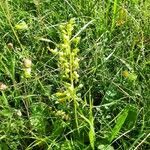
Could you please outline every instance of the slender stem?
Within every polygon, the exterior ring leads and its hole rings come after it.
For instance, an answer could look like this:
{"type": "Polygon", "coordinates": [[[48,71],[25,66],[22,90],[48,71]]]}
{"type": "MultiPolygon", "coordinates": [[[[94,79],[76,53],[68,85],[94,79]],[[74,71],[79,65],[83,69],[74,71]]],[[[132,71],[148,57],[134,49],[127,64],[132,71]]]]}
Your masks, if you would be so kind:
{"type": "Polygon", "coordinates": [[[114,0],[113,11],[113,16],[112,20],[111,33],[114,29],[116,16],[117,8],[117,6],[118,0],[114,0]]]}
{"type": "Polygon", "coordinates": [[[5,13],[4,6],[3,7],[2,2],[0,2],[0,6],[9,24],[16,38],[16,39],[20,46],[22,50],[24,49],[17,35],[11,22],[11,21],[10,17],[11,18],[10,14],[11,14],[9,10],[7,0],[6,3],[6,11],[5,13]]]}
{"type": "Polygon", "coordinates": [[[9,106],[8,101],[4,92],[2,90],[2,95],[4,104],[5,106],[9,106]]]}
{"type": "Polygon", "coordinates": [[[77,128],[78,130],[78,123],[77,110],[77,106],[76,95],[74,89],[74,85],[73,72],[73,66],[74,56],[72,55],[71,46],[70,47],[70,78],[71,88],[73,88],[72,98],[74,103],[74,108],[75,116],[75,120],[77,128]]]}

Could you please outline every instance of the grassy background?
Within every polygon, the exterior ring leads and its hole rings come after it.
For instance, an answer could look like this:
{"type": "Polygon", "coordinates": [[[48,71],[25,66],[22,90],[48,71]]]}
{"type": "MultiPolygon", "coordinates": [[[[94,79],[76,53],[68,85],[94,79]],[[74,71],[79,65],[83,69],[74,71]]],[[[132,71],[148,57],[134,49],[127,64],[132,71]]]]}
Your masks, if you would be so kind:
{"type": "Polygon", "coordinates": [[[72,117],[71,121],[65,121],[60,117],[56,117],[53,112],[58,110],[62,110],[71,115],[69,107],[55,104],[55,100],[52,96],[62,84],[59,79],[58,70],[55,57],[48,51],[47,47],[54,48],[54,43],[59,43],[60,41],[58,28],[60,24],[67,22],[71,18],[76,18],[76,24],[74,34],[78,33],[81,38],[79,46],[80,51],[79,55],[80,61],[80,81],[84,86],[80,91],[81,98],[88,103],[81,105],[79,111],[86,117],[90,116],[89,110],[91,106],[88,101],[93,99],[93,112],[95,135],[95,149],[100,149],[100,145],[110,145],[119,150],[138,149],[146,150],[150,149],[150,110],[150,103],[149,99],[150,95],[150,55],[149,51],[150,47],[150,2],[142,0],[68,0],[30,0],[26,1],[22,0],[0,0],[0,7],[0,81],[4,83],[8,86],[7,90],[1,92],[0,99],[0,149],[14,149],[63,149],[91,149],[88,135],[89,125],[80,115],[78,119],[80,123],[78,133],[72,117]],[[112,135],[114,126],[119,124],[116,118],[122,112],[130,105],[133,111],[135,110],[126,122],[121,128],[113,140],[108,142],[108,135],[112,135]],[[22,79],[22,62],[23,58],[30,58],[32,61],[32,77],[29,79],[22,79]],[[28,30],[22,31],[17,31],[14,26],[23,21],[27,22],[28,30]],[[132,127],[127,127],[132,119],[136,121],[132,127]],[[129,73],[131,77],[126,77],[122,74],[125,70],[129,73]],[[7,43],[13,43],[14,49],[9,49],[7,43]],[[48,40],[40,40],[43,38],[48,40]],[[17,114],[21,111],[21,115],[17,114]]]}

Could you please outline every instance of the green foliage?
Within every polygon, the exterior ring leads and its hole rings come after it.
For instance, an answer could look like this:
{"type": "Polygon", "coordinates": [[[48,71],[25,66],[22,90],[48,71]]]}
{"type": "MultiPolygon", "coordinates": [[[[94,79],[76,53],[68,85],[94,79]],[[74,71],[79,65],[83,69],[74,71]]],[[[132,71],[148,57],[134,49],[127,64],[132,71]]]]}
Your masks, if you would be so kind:
{"type": "Polygon", "coordinates": [[[118,116],[116,122],[116,124],[112,130],[111,133],[108,138],[109,143],[111,143],[115,138],[117,136],[124,124],[126,122],[128,126],[128,128],[132,128],[136,120],[136,118],[137,112],[135,110],[131,110],[134,108],[132,107],[128,106],[123,110],[122,111],[118,116]],[[127,119],[128,117],[128,121],[127,119]]]}
{"type": "Polygon", "coordinates": [[[45,150],[49,149],[60,150],[84,150],[98,149],[102,150],[139,149],[148,150],[150,146],[149,140],[150,136],[149,132],[150,120],[150,103],[149,99],[150,95],[150,78],[149,74],[150,70],[149,64],[150,32],[149,28],[150,20],[150,15],[149,11],[150,5],[150,1],[130,0],[69,0],[60,1],[58,0],[1,0],[0,3],[0,105],[0,150],[23,150],[40,149],[45,150]]]}
{"type": "Polygon", "coordinates": [[[121,115],[120,113],[117,119],[115,127],[112,129],[111,134],[109,137],[108,141],[111,143],[114,138],[115,140],[115,138],[121,129],[128,115],[128,111],[130,111],[128,109],[124,109],[121,113],[121,115]]]}

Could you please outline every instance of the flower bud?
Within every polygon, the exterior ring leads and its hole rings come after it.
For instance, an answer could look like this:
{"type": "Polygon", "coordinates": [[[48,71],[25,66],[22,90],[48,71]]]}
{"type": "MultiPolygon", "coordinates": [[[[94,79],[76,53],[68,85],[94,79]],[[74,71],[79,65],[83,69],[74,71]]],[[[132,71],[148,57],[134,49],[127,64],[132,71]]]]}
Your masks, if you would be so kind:
{"type": "Polygon", "coordinates": [[[129,74],[128,78],[130,81],[135,81],[137,79],[137,75],[134,73],[130,73],[130,76],[129,74]]]}
{"type": "Polygon", "coordinates": [[[74,45],[75,43],[76,47],[79,42],[81,38],[79,37],[77,37],[73,39],[74,45]]]}
{"type": "Polygon", "coordinates": [[[48,50],[54,54],[57,54],[58,52],[57,48],[53,49],[48,48],[50,49],[48,50]]]}
{"type": "Polygon", "coordinates": [[[81,60],[77,58],[73,61],[75,62],[73,63],[75,68],[79,68],[79,60],[81,60]]]}
{"type": "Polygon", "coordinates": [[[84,87],[83,86],[83,84],[81,84],[77,87],[80,88],[84,87]]]}
{"type": "Polygon", "coordinates": [[[76,80],[77,79],[79,78],[79,75],[76,70],[75,72],[74,70],[73,74],[76,80]]]}
{"type": "Polygon", "coordinates": [[[128,77],[129,76],[129,72],[126,70],[122,72],[122,76],[124,77],[128,77]]]}
{"type": "Polygon", "coordinates": [[[64,30],[64,26],[63,25],[59,25],[59,28],[61,31],[64,30]]]}
{"type": "Polygon", "coordinates": [[[68,42],[69,40],[69,36],[64,34],[63,33],[63,38],[64,42],[68,42]]]}
{"type": "Polygon", "coordinates": [[[73,48],[73,53],[76,54],[80,51],[78,50],[80,49],[76,48],[74,50],[73,48]]]}
{"type": "Polygon", "coordinates": [[[67,68],[69,68],[69,64],[68,63],[64,63],[64,67],[67,68]]]}
{"type": "Polygon", "coordinates": [[[70,35],[73,30],[73,25],[72,24],[68,24],[67,26],[67,30],[70,35]]]}
{"type": "Polygon", "coordinates": [[[74,25],[75,23],[75,18],[71,18],[69,21],[69,25],[70,24],[74,25]]]}
{"type": "Polygon", "coordinates": [[[27,26],[26,22],[22,21],[24,22],[18,23],[20,24],[15,25],[15,29],[18,30],[27,30],[28,28],[28,24],[27,26]]]}
{"type": "Polygon", "coordinates": [[[25,78],[30,78],[31,76],[31,68],[24,68],[24,72],[25,78]]]}
{"type": "Polygon", "coordinates": [[[13,44],[12,43],[8,43],[7,46],[9,49],[13,49],[13,44]]]}
{"type": "Polygon", "coordinates": [[[74,91],[74,87],[71,85],[72,86],[68,87],[69,92],[73,92],[74,91]]]}
{"type": "Polygon", "coordinates": [[[69,67],[68,69],[67,67],[65,70],[66,73],[69,73],[70,71],[69,67]]]}
{"type": "Polygon", "coordinates": [[[63,56],[64,53],[63,52],[59,52],[59,55],[60,57],[63,56]]]}
{"type": "Polygon", "coordinates": [[[70,118],[68,114],[65,114],[64,118],[65,120],[69,120],[70,118]]]}
{"type": "Polygon", "coordinates": [[[7,89],[7,87],[4,83],[0,82],[0,91],[3,91],[7,89]]]}
{"type": "Polygon", "coordinates": [[[20,110],[16,110],[16,114],[20,117],[22,116],[22,114],[20,110]]]}
{"type": "Polygon", "coordinates": [[[23,61],[25,69],[26,68],[30,68],[32,64],[32,61],[29,59],[24,59],[23,61]]]}
{"type": "Polygon", "coordinates": [[[62,44],[59,46],[63,49],[68,49],[69,48],[68,44],[64,43],[66,44],[62,44]]]}
{"type": "Polygon", "coordinates": [[[65,95],[65,93],[57,92],[56,95],[58,97],[64,97],[65,95]]]}

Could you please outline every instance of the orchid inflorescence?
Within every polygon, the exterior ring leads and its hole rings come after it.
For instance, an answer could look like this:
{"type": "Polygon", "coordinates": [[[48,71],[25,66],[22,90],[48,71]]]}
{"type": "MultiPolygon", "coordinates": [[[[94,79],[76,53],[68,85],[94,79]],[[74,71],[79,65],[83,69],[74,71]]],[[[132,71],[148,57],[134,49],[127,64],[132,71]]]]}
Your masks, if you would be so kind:
{"type": "Polygon", "coordinates": [[[75,19],[73,18],[67,23],[59,26],[60,30],[61,43],[57,45],[58,46],[54,49],[50,49],[50,51],[54,54],[58,56],[58,66],[60,70],[60,75],[62,80],[63,86],[63,90],[59,92],[56,93],[57,98],[58,96],[59,102],[62,102],[66,100],[70,100],[76,97],[77,98],[76,94],[77,90],[83,85],[75,86],[79,81],[79,76],[78,72],[79,68],[79,63],[80,59],[78,57],[79,48],[77,47],[80,40],[80,37],[75,37],[75,35],[72,39],[72,33],[74,29],[75,23],[75,19]]]}

